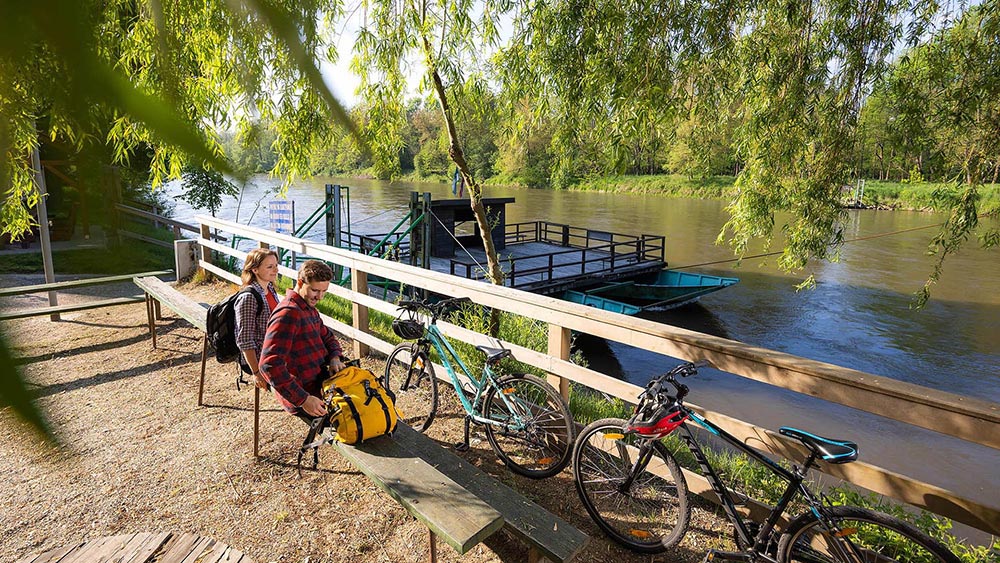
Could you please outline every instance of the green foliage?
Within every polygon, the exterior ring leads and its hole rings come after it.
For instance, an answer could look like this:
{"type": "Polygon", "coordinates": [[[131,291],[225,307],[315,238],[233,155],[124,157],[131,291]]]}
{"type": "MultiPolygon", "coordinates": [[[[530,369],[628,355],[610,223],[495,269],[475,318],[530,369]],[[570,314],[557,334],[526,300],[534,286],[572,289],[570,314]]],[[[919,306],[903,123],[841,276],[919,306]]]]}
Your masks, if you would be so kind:
{"type": "Polygon", "coordinates": [[[964,563],[997,563],[1000,559],[1000,538],[993,538],[990,544],[977,546],[959,539],[950,532],[953,526],[952,521],[924,510],[915,510],[873,493],[864,494],[855,489],[844,486],[830,488],[826,493],[828,500],[835,505],[847,505],[868,508],[890,515],[912,524],[933,538],[940,541],[964,563]]]}
{"type": "Polygon", "coordinates": [[[605,418],[628,418],[635,408],[619,398],[610,396],[582,385],[571,383],[569,405],[575,422],[580,425],[586,425],[593,421],[605,418]]]}
{"type": "Polygon", "coordinates": [[[55,441],[55,437],[48,425],[42,413],[33,403],[24,381],[15,366],[14,359],[1,333],[0,335],[0,388],[0,409],[10,408],[15,416],[35,432],[50,441],[55,441]]]}
{"type": "MultiPolygon", "coordinates": [[[[80,171],[99,171],[103,164],[126,163],[140,152],[149,150],[149,172],[153,188],[168,178],[179,178],[185,164],[233,173],[211,128],[245,130],[260,117],[275,124],[277,157],[274,169],[290,178],[308,171],[308,146],[336,123],[353,127],[320,78],[311,55],[327,45],[326,27],[315,19],[318,13],[336,14],[339,3],[323,0],[287,3],[255,2],[252,6],[187,0],[146,5],[120,0],[109,2],[46,0],[23,6],[5,2],[0,9],[0,183],[12,187],[0,210],[0,229],[15,236],[30,227],[29,210],[37,201],[28,154],[41,142],[58,142],[72,148],[80,171]]],[[[100,186],[94,173],[91,181],[80,185],[100,186]]]]}
{"type": "Polygon", "coordinates": [[[221,173],[203,168],[186,166],[182,174],[184,191],[179,197],[189,203],[193,208],[208,209],[214,217],[222,205],[223,196],[236,197],[239,193],[239,189],[225,178],[221,173]]]}
{"type": "Polygon", "coordinates": [[[661,175],[627,176],[616,176],[586,179],[573,186],[573,190],[635,193],[681,197],[714,198],[730,198],[735,194],[734,178],[729,176],[713,176],[694,179],[679,174],[661,175]]]}

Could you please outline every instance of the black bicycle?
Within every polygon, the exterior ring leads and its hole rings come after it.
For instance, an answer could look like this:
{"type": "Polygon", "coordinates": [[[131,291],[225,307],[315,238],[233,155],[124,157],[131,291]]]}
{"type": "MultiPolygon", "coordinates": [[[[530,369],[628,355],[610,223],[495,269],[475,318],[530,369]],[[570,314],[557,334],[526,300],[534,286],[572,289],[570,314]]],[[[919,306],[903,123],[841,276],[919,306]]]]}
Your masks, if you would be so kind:
{"type": "Polygon", "coordinates": [[[724,510],[735,529],[737,552],[710,550],[705,561],[715,559],[745,562],[862,563],[959,563],[959,559],[940,543],[910,524],[895,517],[865,508],[832,505],[821,495],[814,494],[804,483],[807,472],[820,461],[836,464],[856,461],[859,449],[854,442],[827,438],[794,428],[782,427],[779,433],[799,441],[810,452],[804,464],[787,469],[686,407],[683,400],[690,389],[676,378],[694,375],[708,362],[685,363],[650,381],[640,398],[634,414],[630,419],[602,419],[589,424],[580,434],[574,446],[573,463],[576,488],[590,516],[613,540],[639,553],[659,553],[680,543],[687,529],[691,510],[685,478],[677,462],[661,439],[674,432],[692,454],[720,500],[724,510]],[[763,524],[745,521],[735,507],[746,499],[729,489],[709,462],[688,425],[689,420],[756,460],[788,482],[787,487],[763,524]],[[782,515],[797,496],[803,500],[808,509],[778,530],[782,515]]]}

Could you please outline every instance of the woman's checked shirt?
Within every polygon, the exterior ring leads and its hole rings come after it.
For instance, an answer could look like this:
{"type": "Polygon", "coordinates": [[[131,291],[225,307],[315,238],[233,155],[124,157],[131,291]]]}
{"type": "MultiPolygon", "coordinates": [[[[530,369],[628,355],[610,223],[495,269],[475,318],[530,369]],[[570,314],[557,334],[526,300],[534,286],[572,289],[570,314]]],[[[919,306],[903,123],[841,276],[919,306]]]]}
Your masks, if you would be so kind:
{"type": "Polygon", "coordinates": [[[280,300],[273,284],[269,282],[266,290],[255,279],[249,286],[260,296],[260,300],[247,293],[238,296],[234,305],[235,317],[235,331],[237,347],[241,350],[253,350],[257,353],[259,361],[267,325],[272,311],[265,294],[271,293],[276,303],[280,300]],[[258,303],[263,303],[262,308],[258,303]]]}

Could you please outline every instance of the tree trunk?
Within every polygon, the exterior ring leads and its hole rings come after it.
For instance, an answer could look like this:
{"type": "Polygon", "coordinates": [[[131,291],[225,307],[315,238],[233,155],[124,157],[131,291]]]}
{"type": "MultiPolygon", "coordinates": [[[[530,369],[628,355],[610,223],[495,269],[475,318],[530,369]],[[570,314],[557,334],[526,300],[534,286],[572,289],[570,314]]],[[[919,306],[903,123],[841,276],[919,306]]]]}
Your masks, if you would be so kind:
{"type": "MultiPolygon", "coordinates": [[[[424,36],[423,43],[428,66],[447,130],[449,139],[449,156],[459,169],[467,187],[471,205],[481,236],[487,260],[487,277],[492,284],[504,285],[504,276],[491,234],[491,227],[482,200],[482,187],[477,182],[465,159],[443,83],[436,66],[432,64],[433,55],[429,41],[424,36]]],[[[489,323],[490,336],[497,337],[499,329],[499,310],[492,308],[489,323]]]]}

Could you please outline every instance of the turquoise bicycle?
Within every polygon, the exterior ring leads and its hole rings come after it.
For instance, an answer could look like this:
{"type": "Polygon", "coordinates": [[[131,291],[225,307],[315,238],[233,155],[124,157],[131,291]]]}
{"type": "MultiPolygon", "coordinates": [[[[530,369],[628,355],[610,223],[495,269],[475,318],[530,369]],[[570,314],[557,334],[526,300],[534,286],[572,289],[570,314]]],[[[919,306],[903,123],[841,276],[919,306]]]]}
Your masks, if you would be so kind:
{"type": "Polygon", "coordinates": [[[392,325],[395,334],[407,341],[396,346],[387,359],[383,383],[395,396],[396,406],[404,422],[422,433],[431,425],[438,407],[438,384],[430,354],[432,346],[448,374],[465,412],[464,441],[455,446],[461,451],[469,448],[470,424],[483,425],[487,439],[499,458],[514,472],[530,478],[545,478],[559,473],[570,462],[575,428],[567,403],[555,389],[541,378],[527,374],[499,375],[494,370],[500,361],[511,356],[510,350],[476,346],[486,357],[480,377],[474,376],[435,324],[440,317],[468,302],[468,298],[453,298],[432,303],[421,300],[404,300],[398,304],[402,311],[392,325]],[[456,368],[466,377],[465,384],[460,380],[456,368]],[[430,318],[426,323],[419,318],[422,313],[430,318]]]}

